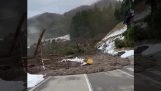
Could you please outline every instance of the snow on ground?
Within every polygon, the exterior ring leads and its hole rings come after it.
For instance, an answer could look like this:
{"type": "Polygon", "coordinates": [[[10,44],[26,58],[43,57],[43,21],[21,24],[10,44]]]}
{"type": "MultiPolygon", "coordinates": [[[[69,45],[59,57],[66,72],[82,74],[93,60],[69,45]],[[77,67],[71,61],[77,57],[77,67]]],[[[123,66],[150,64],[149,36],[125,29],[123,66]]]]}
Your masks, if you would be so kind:
{"type": "Polygon", "coordinates": [[[83,61],[85,60],[82,58],[75,57],[75,58],[68,59],[64,59],[60,62],[67,62],[65,61],[76,62],[81,63],[81,65],[85,65],[87,63],[83,61]]]}
{"type": "Polygon", "coordinates": [[[70,39],[70,35],[68,34],[66,35],[54,38],[43,39],[43,41],[50,41],[50,44],[53,40],[58,41],[60,41],[58,40],[63,41],[69,41],[70,39]]]}
{"type": "Polygon", "coordinates": [[[25,89],[24,84],[24,82],[20,81],[7,81],[0,79],[0,91],[23,91],[25,89]]]}
{"type": "Polygon", "coordinates": [[[28,77],[27,82],[27,87],[30,88],[35,86],[39,83],[44,80],[43,75],[41,75],[31,74],[27,73],[27,79],[28,77]]]}
{"type": "Polygon", "coordinates": [[[118,37],[108,39],[108,40],[98,49],[103,50],[104,53],[108,53],[112,55],[115,55],[119,52],[116,52],[115,48],[115,44],[114,40],[118,38],[121,39],[122,39],[123,36],[116,36],[118,37]]]}
{"type": "Polygon", "coordinates": [[[68,35],[70,34],[59,37],[55,38],[55,40],[62,40],[66,41],[70,40],[70,35],[68,35]]]}
{"type": "Polygon", "coordinates": [[[109,33],[105,36],[106,37],[101,40],[103,41],[100,41],[97,45],[99,50],[104,51],[102,52],[106,53],[113,55],[116,55],[120,52],[126,52],[120,56],[122,57],[120,58],[126,58],[130,56],[134,55],[134,50],[117,50],[115,46],[115,41],[117,38],[121,40],[125,39],[123,38],[125,37],[121,35],[127,30],[127,26],[122,24],[123,25],[119,24],[121,27],[116,29],[116,30],[109,33]]]}
{"type": "Polygon", "coordinates": [[[142,52],[142,55],[149,55],[154,54],[160,52],[161,52],[161,43],[157,43],[159,44],[145,44],[140,46],[148,46],[148,48],[142,52]]]}
{"type": "Polygon", "coordinates": [[[125,52],[122,56],[121,54],[121,58],[126,58],[130,56],[134,55],[134,50],[125,50],[125,52]]]}
{"type": "Polygon", "coordinates": [[[107,40],[107,39],[112,37],[117,36],[124,33],[127,29],[127,26],[125,24],[122,28],[115,31],[111,33],[107,34],[107,36],[102,40],[107,40]]]}

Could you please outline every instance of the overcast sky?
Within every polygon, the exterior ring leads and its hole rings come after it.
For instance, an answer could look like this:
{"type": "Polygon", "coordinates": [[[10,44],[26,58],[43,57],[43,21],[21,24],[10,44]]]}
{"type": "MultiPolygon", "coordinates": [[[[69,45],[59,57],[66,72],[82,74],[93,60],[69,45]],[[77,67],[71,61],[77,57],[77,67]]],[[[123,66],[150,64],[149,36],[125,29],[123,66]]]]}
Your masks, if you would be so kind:
{"type": "Polygon", "coordinates": [[[80,6],[83,5],[89,5],[94,3],[100,0],[28,0],[28,17],[30,17],[46,12],[57,13],[62,14],[70,10],[80,6]]]}

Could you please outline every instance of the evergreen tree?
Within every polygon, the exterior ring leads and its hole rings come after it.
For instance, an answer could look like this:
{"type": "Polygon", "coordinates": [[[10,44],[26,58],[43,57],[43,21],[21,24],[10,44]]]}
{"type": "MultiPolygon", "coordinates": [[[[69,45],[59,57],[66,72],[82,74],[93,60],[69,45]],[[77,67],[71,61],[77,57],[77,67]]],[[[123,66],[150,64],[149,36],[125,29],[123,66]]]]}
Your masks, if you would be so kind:
{"type": "Polygon", "coordinates": [[[94,9],[86,10],[80,12],[75,15],[72,19],[71,27],[70,29],[71,39],[74,40],[80,41],[89,40],[92,42],[91,40],[95,41],[93,40],[97,39],[96,40],[104,37],[108,32],[109,31],[113,28],[116,23],[117,23],[114,16],[114,10],[112,5],[109,5],[109,7],[101,9],[99,8],[95,5],[94,9]]]}

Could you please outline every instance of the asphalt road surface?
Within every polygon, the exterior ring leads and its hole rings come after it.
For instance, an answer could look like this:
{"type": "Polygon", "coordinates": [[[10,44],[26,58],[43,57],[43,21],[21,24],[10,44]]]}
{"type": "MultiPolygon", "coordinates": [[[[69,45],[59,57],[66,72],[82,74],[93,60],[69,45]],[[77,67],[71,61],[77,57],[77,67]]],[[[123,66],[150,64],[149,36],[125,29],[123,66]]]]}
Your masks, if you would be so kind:
{"type": "MultiPolygon", "coordinates": [[[[144,70],[144,71],[137,73],[135,73],[135,82],[134,80],[135,86],[135,91],[161,91],[161,52],[159,52],[153,55],[153,57],[157,61],[157,65],[150,68],[144,70]]],[[[135,61],[137,61],[136,59],[135,61]]]]}
{"type": "Polygon", "coordinates": [[[151,68],[139,73],[135,73],[135,90],[138,91],[161,91],[161,66],[158,66],[151,68]]]}
{"type": "Polygon", "coordinates": [[[43,82],[28,91],[134,91],[134,78],[133,74],[134,70],[132,69],[134,69],[132,65],[128,65],[130,66],[127,66],[122,69],[118,69],[113,71],[103,72],[96,73],[90,74],[71,75],[65,76],[53,76],[49,77],[46,81],[43,82]]]}
{"type": "MultiPolygon", "coordinates": [[[[102,72],[90,74],[72,75],[64,76],[54,76],[38,85],[29,91],[134,91],[134,85],[135,87],[135,91],[161,91],[161,64],[160,60],[161,54],[160,55],[158,54],[160,56],[155,58],[158,60],[158,65],[157,65],[151,68],[147,69],[142,72],[136,73],[134,74],[134,66],[132,61],[132,63],[131,65],[123,67],[122,69],[112,70],[114,71],[102,72]],[[135,74],[135,79],[134,81],[134,76],[135,74]],[[135,82],[135,86],[134,84],[135,82]]],[[[132,58],[133,61],[133,58],[134,57],[129,57],[132,58]]]]}

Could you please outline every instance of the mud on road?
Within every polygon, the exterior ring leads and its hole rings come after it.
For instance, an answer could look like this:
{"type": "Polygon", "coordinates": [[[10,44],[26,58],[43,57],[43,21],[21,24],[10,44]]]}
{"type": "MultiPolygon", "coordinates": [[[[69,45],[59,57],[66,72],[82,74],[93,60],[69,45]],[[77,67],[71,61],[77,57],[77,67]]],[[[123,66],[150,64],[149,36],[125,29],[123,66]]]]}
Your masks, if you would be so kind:
{"type": "MultiPolygon", "coordinates": [[[[67,57],[54,56],[50,56],[46,57],[50,60],[46,60],[44,61],[45,67],[45,71],[42,66],[42,61],[41,63],[40,58],[37,58],[28,60],[28,72],[32,74],[45,74],[46,76],[69,75],[77,74],[92,73],[107,71],[121,68],[126,65],[130,64],[130,61],[127,59],[123,59],[119,57],[115,56],[116,57],[106,54],[101,53],[97,53],[95,54],[84,56],[82,55],[77,57],[84,58],[85,58],[89,56],[93,58],[94,64],[90,65],[87,65],[81,66],[80,63],[74,62],[61,62],[62,58],[63,59],[67,57]]],[[[68,58],[71,58],[73,56],[68,56],[68,58]]]]}

